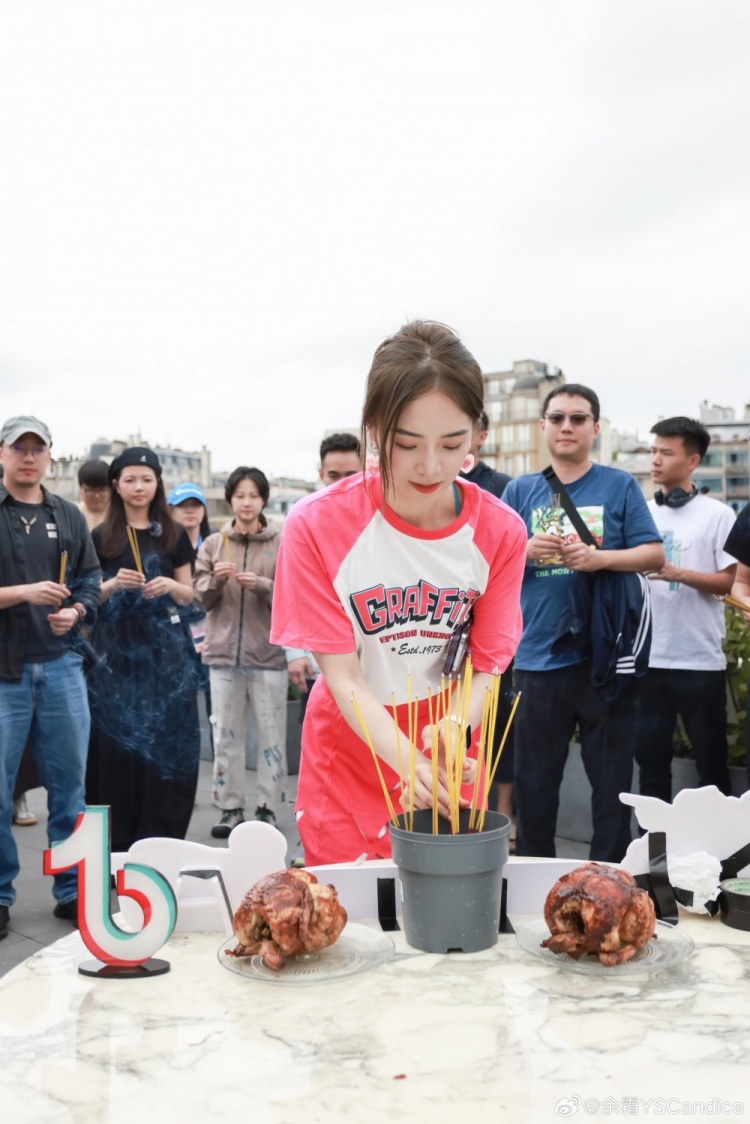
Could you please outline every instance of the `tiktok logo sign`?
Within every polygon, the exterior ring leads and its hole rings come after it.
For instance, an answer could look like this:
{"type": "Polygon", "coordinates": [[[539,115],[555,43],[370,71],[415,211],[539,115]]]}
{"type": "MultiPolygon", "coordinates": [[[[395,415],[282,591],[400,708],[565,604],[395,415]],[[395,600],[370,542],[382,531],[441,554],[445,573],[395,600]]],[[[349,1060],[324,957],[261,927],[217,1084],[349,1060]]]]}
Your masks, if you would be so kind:
{"type": "Polygon", "coordinates": [[[79,967],[81,974],[105,977],[140,976],[161,974],[169,970],[169,962],[151,959],[151,955],[167,942],[175,927],[177,916],[176,900],[169,882],[154,868],[136,863],[127,863],[117,876],[117,894],[134,900],[144,916],[141,931],[131,932],[119,928],[112,919],[110,903],[110,831],[108,806],[91,806],[79,815],[74,831],[66,840],[57,842],[44,851],[43,873],[53,876],[73,866],[78,866],[78,917],[80,933],[86,946],[100,963],[88,963],[79,967]]]}

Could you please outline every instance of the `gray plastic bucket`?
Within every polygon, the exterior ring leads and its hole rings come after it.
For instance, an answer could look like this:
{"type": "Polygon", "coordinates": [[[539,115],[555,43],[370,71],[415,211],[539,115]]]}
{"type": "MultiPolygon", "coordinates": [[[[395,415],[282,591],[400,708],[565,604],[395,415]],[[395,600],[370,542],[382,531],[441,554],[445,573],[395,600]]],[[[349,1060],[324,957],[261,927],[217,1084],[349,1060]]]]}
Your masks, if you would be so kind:
{"type": "MultiPolygon", "coordinates": [[[[485,816],[485,829],[481,832],[468,832],[469,810],[460,811],[460,834],[451,835],[449,822],[439,817],[439,835],[432,835],[432,810],[414,811],[414,831],[390,827],[393,860],[399,869],[405,937],[410,946],[427,952],[444,953],[453,950],[473,952],[489,948],[497,943],[500,919],[503,869],[508,857],[510,820],[502,814],[488,811],[485,816]]],[[[404,815],[398,817],[400,826],[404,823],[404,815]]]]}

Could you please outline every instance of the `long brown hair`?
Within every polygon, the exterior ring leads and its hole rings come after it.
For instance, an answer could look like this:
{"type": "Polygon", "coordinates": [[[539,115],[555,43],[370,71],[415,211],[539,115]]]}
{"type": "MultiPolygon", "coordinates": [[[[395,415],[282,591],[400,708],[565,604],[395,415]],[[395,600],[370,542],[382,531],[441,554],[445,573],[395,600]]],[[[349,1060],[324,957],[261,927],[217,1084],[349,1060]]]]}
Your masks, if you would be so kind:
{"type": "MultiPolygon", "coordinates": [[[[101,549],[102,557],[107,559],[117,557],[126,547],[128,542],[126,529],[127,523],[123,500],[113,485],[121,473],[117,473],[112,482],[111,489],[111,499],[105,519],[101,527],[101,549]]],[[[181,526],[175,523],[171,516],[162,479],[160,473],[155,473],[157,482],[156,492],[149,506],[148,515],[150,522],[158,524],[161,528],[161,533],[153,537],[165,553],[169,553],[175,548],[183,530],[181,526]]]]}
{"type": "Polygon", "coordinates": [[[399,416],[410,402],[433,390],[439,390],[476,424],[483,410],[484,386],[480,366],[452,329],[440,322],[416,320],[406,324],[394,335],[381,343],[374,355],[366,386],[361,435],[362,447],[366,448],[368,429],[377,434],[379,445],[379,464],[384,496],[390,483],[390,460],[399,416]]]}

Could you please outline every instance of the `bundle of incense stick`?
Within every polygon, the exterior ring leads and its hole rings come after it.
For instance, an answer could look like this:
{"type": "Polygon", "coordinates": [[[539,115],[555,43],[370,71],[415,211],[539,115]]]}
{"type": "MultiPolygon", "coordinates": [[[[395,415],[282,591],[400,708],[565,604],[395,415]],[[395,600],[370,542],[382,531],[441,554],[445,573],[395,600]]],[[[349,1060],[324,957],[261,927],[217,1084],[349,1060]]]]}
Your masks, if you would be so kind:
{"type": "Polygon", "coordinates": [[[750,613],[750,604],[747,604],[727,594],[721,595],[716,593],[714,596],[717,601],[724,602],[731,607],[745,613],[750,613]]]}
{"type": "MultiPolygon", "coordinates": [[[[448,791],[451,832],[458,835],[460,828],[461,792],[466,753],[471,741],[471,728],[468,721],[473,672],[470,657],[466,662],[464,677],[448,680],[441,678],[440,691],[434,694],[428,685],[427,695],[432,767],[432,834],[438,834],[438,797],[441,771],[448,791]],[[440,747],[445,761],[440,762],[440,747]]],[[[476,764],[469,818],[469,831],[483,831],[488,802],[488,797],[521,695],[516,696],[497,752],[493,758],[492,748],[494,744],[501,676],[493,673],[490,687],[485,690],[476,764]],[[485,777],[484,792],[480,807],[479,793],[482,773],[485,777]]],[[[403,735],[399,725],[395,695],[391,694],[403,820],[405,830],[414,830],[414,785],[417,754],[419,698],[412,698],[412,684],[410,675],[407,684],[407,733],[408,773],[404,768],[402,741],[403,735]],[[405,771],[407,776],[408,802],[404,807],[404,785],[405,771]]],[[[371,751],[393,826],[399,826],[389,791],[385,783],[379,759],[354,692],[352,703],[365,740],[371,751]]]]}
{"type": "MultiPolygon", "coordinates": [[[[59,584],[63,586],[65,585],[66,572],[67,566],[68,553],[66,550],[62,550],[60,555],[59,584]]],[[[58,602],[58,608],[60,608],[63,602],[58,602]]]]}
{"type": "Polygon", "coordinates": [[[128,525],[126,528],[128,536],[137,571],[142,574],[144,573],[142,566],[138,542],[136,529],[128,525]]]}
{"type": "Polygon", "coordinates": [[[233,562],[233,558],[232,555],[228,536],[227,531],[224,529],[221,531],[225,550],[230,561],[233,562]]]}

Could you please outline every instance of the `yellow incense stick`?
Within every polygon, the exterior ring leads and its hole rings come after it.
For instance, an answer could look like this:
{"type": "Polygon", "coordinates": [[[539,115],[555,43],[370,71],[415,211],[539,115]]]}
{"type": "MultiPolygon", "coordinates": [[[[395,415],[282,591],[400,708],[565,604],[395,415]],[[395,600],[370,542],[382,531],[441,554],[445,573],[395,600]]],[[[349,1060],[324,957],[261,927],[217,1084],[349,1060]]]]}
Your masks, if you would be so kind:
{"type": "Polygon", "coordinates": [[[142,574],[143,572],[136,529],[130,526],[126,527],[137,571],[142,574]]]}
{"type": "MultiPolygon", "coordinates": [[[[431,689],[428,683],[427,693],[428,699],[428,715],[430,731],[432,778],[432,834],[438,834],[438,812],[437,801],[438,779],[438,759],[437,746],[438,742],[437,725],[434,719],[435,709],[434,711],[431,689]]],[[[436,708],[439,708],[439,695],[436,699],[436,708]]]]}
{"type": "Polygon", "coordinates": [[[372,755],[393,826],[398,827],[398,819],[393,806],[382,772],[378,756],[376,752],[355,694],[352,692],[351,699],[354,710],[363,732],[365,740],[370,749],[372,755]]]}
{"type": "MultiPolygon", "coordinates": [[[[62,550],[60,556],[59,581],[59,585],[64,586],[66,574],[68,553],[66,550],[62,550]]],[[[62,601],[57,601],[57,609],[59,610],[62,605],[62,601]]]]}
{"type": "MultiPolygon", "coordinates": [[[[497,675],[492,677],[491,690],[491,701],[489,717],[489,727],[487,740],[486,753],[488,768],[488,772],[491,772],[495,763],[494,757],[495,733],[501,684],[501,676],[497,675]]],[[[489,792],[489,786],[486,786],[483,805],[486,809],[489,792]]]]}
{"type": "MultiPolygon", "coordinates": [[[[489,792],[491,786],[494,779],[501,755],[517,708],[521,697],[521,692],[519,692],[514,700],[501,742],[491,772],[487,781],[486,791],[489,792]]],[[[484,828],[484,821],[487,808],[485,800],[485,805],[482,809],[479,823],[478,830],[482,831],[484,828]]]]}
{"type": "Polygon", "coordinates": [[[404,791],[403,768],[401,741],[401,732],[398,724],[397,707],[394,693],[391,694],[395,733],[399,778],[400,782],[400,801],[402,810],[406,815],[406,810],[404,807],[404,791]]]}
{"type": "Polygon", "coordinates": [[[731,607],[745,613],[750,613],[750,605],[745,603],[742,601],[734,598],[728,594],[724,595],[719,595],[717,594],[713,596],[716,600],[724,602],[731,607]]]}
{"type": "Polygon", "coordinates": [[[416,745],[418,721],[418,708],[419,700],[416,696],[414,707],[412,726],[413,737],[409,740],[409,830],[413,831],[414,811],[414,791],[416,756],[416,745]]]}
{"type": "Polygon", "coordinates": [[[489,688],[485,688],[479,739],[478,744],[476,770],[470,808],[469,829],[473,830],[475,826],[480,780],[484,761],[491,693],[489,688]]]}
{"type": "Polygon", "coordinates": [[[226,530],[222,530],[222,534],[225,550],[230,561],[233,562],[233,559],[230,547],[229,539],[226,530]]]}

